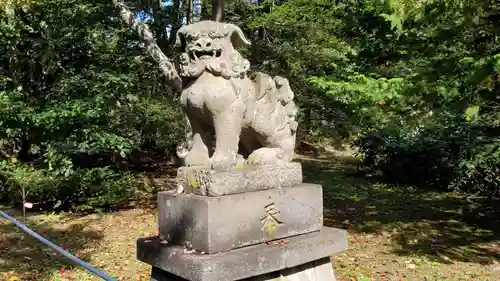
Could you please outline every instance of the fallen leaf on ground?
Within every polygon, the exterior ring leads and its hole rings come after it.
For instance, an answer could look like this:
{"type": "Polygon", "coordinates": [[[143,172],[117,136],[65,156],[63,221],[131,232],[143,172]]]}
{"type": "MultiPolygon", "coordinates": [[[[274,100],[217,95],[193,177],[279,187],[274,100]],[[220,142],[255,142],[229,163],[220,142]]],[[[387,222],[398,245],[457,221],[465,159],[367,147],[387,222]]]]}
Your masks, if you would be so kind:
{"type": "Polygon", "coordinates": [[[416,267],[416,265],[414,264],[407,264],[406,267],[410,269],[415,269],[416,267]]]}
{"type": "Polygon", "coordinates": [[[289,243],[289,241],[285,239],[282,239],[278,241],[266,241],[266,244],[270,245],[275,246],[285,245],[289,243]]]}

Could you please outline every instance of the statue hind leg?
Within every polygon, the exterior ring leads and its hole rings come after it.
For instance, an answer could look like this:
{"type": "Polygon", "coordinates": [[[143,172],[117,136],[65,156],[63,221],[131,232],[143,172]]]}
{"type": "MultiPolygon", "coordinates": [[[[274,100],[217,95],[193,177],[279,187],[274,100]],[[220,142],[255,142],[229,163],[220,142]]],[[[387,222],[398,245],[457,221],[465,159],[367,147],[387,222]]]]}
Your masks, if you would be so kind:
{"type": "Polygon", "coordinates": [[[258,149],[251,153],[247,160],[248,164],[259,165],[275,165],[285,163],[292,161],[294,155],[295,141],[295,135],[287,128],[283,133],[272,136],[267,138],[265,142],[266,146],[258,149]]]}

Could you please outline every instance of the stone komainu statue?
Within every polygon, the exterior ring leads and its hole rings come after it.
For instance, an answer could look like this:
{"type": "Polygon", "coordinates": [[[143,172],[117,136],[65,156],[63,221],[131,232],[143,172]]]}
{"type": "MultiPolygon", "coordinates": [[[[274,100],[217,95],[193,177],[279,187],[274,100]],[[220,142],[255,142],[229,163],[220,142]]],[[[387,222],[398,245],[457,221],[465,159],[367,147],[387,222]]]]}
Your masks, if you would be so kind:
{"type": "Polygon", "coordinates": [[[180,28],[177,34],[176,45],[180,50],[179,64],[180,74],[184,81],[184,85],[180,100],[187,124],[186,141],[178,147],[178,156],[183,159],[186,166],[206,166],[216,169],[224,169],[232,167],[241,162],[257,165],[273,165],[290,162],[294,152],[297,124],[295,120],[297,108],[293,100],[294,96],[287,79],[277,76],[273,78],[266,74],[258,73],[255,80],[251,80],[246,74],[251,65],[236,49],[237,47],[250,44],[239,27],[232,24],[209,21],[203,21],[180,28]],[[215,148],[212,147],[215,136],[215,148]]]}

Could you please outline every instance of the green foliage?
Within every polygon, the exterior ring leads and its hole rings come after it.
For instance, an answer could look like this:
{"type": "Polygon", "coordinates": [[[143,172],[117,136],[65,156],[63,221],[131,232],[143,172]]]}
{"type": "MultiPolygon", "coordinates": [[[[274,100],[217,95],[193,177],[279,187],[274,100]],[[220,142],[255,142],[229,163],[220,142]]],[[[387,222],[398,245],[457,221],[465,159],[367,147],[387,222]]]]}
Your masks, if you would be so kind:
{"type": "Polygon", "coordinates": [[[300,138],[321,137],[326,136],[337,139],[346,136],[345,113],[341,110],[344,105],[334,100],[323,92],[313,87],[309,80],[311,76],[326,76],[337,77],[352,67],[349,57],[355,55],[355,50],[345,40],[341,34],[345,24],[340,16],[344,11],[344,6],[337,5],[334,1],[317,1],[291,0],[289,1],[260,1],[260,5],[254,5],[246,20],[242,22],[243,29],[253,35],[253,46],[250,53],[253,69],[268,72],[274,75],[283,75],[289,78],[295,93],[300,110],[299,115],[300,125],[298,134],[300,138]]]}
{"type": "Polygon", "coordinates": [[[117,170],[118,162],[126,160],[134,152],[140,150],[145,146],[169,147],[176,143],[181,133],[179,113],[170,92],[162,83],[158,67],[138,46],[138,38],[122,24],[109,3],[91,0],[43,0],[30,2],[23,6],[15,2],[10,7],[0,10],[0,132],[0,160],[4,159],[2,171],[4,188],[2,197],[9,197],[10,201],[19,203],[18,192],[10,192],[21,187],[28,189],[30,198],[36,202],[52,202],[53,206],[73,204],[73,208],[102,207],[120,204],[134,194],[135,188],[129,175],[117,170]],[[101,165],[94,160],[99,158],[104,159],[101,165]]]}
{"type": "Polygon", "coordinates": [[[371,113],[368,118],[361,112],[354,112],[353,116],[360,116],[371,121],[358,124],[361,132],[357,141],[364,156],[365,164],[381,171],[383,176],[388,179],[418,185],[433,185],[442,188],[454,188],[482,195],[499,197],[497,172],[500,163],[496,151],[500,133],[498,129],[499,89],[497,47],[499,26],[487,18],[499,13],[499,7],[487,1],[478,1],[464,5],[430,3],[425,9],[426,17],[406,19],[403,29],[397,28],[403,41],[382,41],[385,45],[414,50],[411,56],[405,55],[404,59],[384,57],[384,68],[372,67],[366,69],[374,72],[368,82],[364,79],[361,88],[357,79],[348,78],[347,82],[330,82],[319,79],[312,80],[340,99],[345,95],[351,99],[344,102],[371,113]],[[418,49],[419,41],[429,37],[433,39],[425,49],[418,49]],[[473,16],[463,9],[472,9],[480,14],[473,16]],[[478,48],[469,48],[473,44],[478,44],[478,48]],[[385,83],[396,79],[397,83],[385,83]],[[381,96],[380,89],[385,90],[381,96]]]}
{"type": "Polygon", "coordinates": [[[303,106],[303,123],[311,136],[316,129],[327,135],[340,135],[346,140],[353,140],[363,154],[366,165],[381,172],[385,179],[419,185],[432,185],[443,189],[453,188],[488,196],[499,196],[498,177],[494,176],[498,170],[497,143],[500,136],[498,119],[500,83],[499,74],[500,6],[494,1],[487,0],[465,1],[411,1],[405,0],[383,1],[311,1],[289,0],[270,6],[265,0],[248,25],[253,28],[265,28],[265,51],[259,54],[269,61],[267,69],[289,73],[299,94],[299,104],[303,106]]]}

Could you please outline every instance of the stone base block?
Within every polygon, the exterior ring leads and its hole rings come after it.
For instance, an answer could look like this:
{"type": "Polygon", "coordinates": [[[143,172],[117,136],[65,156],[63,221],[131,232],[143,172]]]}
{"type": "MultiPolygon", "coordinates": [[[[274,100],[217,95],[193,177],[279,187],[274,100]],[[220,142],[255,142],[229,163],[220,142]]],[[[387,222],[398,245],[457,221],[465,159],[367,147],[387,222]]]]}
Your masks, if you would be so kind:
{"type": "Polygon", "coordinates": [[[142,261],[151,265],[155,268],[155,277],[159,281],[164,281],[160,277],[178,278],[173,280],[205,281],[264,280],[272,280],[280,275],[291,276],[295,273],[302,272],[299,279],[284,279],[292,281],[306,281],[310,280],[319,281],[328,281],[329,275],[325,268],[309,270],[308,263],[317,262],[320,268],[325,263],[319,261],[347,249],[347,231],[338,229],[325,227],[320,231],[288,238],[286,242],[279,245],[268,244],[264,243],[225,252],[209,255],[197,252],[191,253],[183,247],[175,245],[163,244],[158,237],[142,238],[137,241],[137,258],[142,261]],[[318,272],[326,275],[324,279],[308,279],[304,277],[318,272]],[[168,272],[170,276],[165,273],[157,275],[163,271],[168,272]],[[247,279],[249,278],[269,278],[267,279],[247,279]],[[298,269],[303,266],[302,270],[298,269]]]}
{"type": "Polygon", "coordinates": [[[178,169],[177,180],[179,185],[183,187],[184,192],[201,195],[212,196],[218,196],[276,188],[294,186],[302,183],[302,168],[300,163],[292,162],[281,165],[259,166],[245,166],[237,167],[226,170],[214,170],[202,167],[182,167],[178,169]]]}
{"type": "Polygon", "coordinates": [[[158,214],[159,232],[168,242],[181,245],[211,254],[226,250],[257,244],[262,242],[311,232],[320,230],[323,225],[323,206],[322,189],[320,185],[310,184],[302,184],[294,187],[274,189],[216,197],[210,197],[191,194],[175,194],[175,191],[158,192],[158,214]]]}
{"type": "MultiPolygon", "coordinates": [[[[334,281],[336,280],[330,258],[324,258],[319,260],[307,263],[303,265],[274,272],[271,273],[238,280],[241,281],[334,281]]],[[[151,275],[151,281],[188,281],[188,280],[174,275],[155,267],[153,267],[151,275]]]]}

